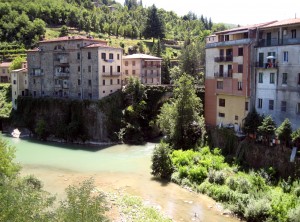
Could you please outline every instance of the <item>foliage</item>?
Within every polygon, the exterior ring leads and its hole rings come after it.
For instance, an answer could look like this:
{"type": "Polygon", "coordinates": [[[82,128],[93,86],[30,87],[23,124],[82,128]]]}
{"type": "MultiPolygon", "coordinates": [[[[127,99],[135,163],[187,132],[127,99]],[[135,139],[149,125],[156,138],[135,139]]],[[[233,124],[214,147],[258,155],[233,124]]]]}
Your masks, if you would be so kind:
{"type": "Polygon", "coordinates": [[[57,215],[58,221],[85,221],[89,222],[96,221],[108,221],[104,213],[109,209],[105,206],[107,205],[103,193],[94,192],[95,187],[92,178],[83,182],[77,186],[70,186],[66,189],[67,199],[64,201],[62,201],[60,206],[57,210],[57,215]]]}
{"type": "Polygon", "coordinates": [[[11,70],[9,71],[22,68],[22,63],[26,61],[23,57],[19,56],[15,58],[12,62],[12,63],[9,68],[11,70]]]}
{"type": "Polygon", "coordinates": [[[262,135],[263,135],[267,143],[269,145],[270,137],[274,135],[276,127],[276,125],[274,121],[271,116],[268,116],[264,118],[261,125],[258,128],[258,132],[262,135]]]}
{"type": "Polygon", "coordinates": [[[262,121],[262,117],[257,113],[256,109],[254,109],[248,113],[245,119],[245,121],[243,127],[243,132],[247,134],[254,134],[256,133],[259,126],[261,125],[262,121]]]}
{"type": "Polygon", "coordinates": [[[291,134],[292,140],[292,141],[298,145],[299,147],[300,143],[300,128],[298,129],[291,134]]]}
{"type": "Polygon", "coordinates": [[[152,171],[151,174],[155,176],[159,177],[163,179],[170,179],[172,172],[173,172],[172,163],[170,156],[171,150],[168,144],[165,143],[161,141],[159,145],[155,147],[152,157],[152,163],[151,167],[152,171]]]}
{"type": "Polygon", "coordinates": [[[39,119],[36,125],[35,132],[39,139],[41,139],[46,140],[46,139],[48,135],[47,128],[47,124],[45,120],[44,119],[40,119],[40,121],[39,119]]]}
{"type": "Polygon", "coordinates": [[[193,78],[190,76],[184,74],[176,83],[173,91],[174,95],[174,99],[170,100],[170,103],[165,103],[161,109],[161,112],[158,116],[158,124],[162,131],[166,134],[167,138],[172,144],[175,149],[187,149],[195,147],[196,144],[205,144],[205,137],[206,133],[204,125],[204,120],[202,114],[203,110],[201,101],[199,97],[197,97],[193,84],[193,78]]]}
{"type": "Polygon", "coordinates": [[[69,32],[68,27],[65,25],[63,25],[60,30],[59,36],[61,37],[66,36],[68,36],[69,32]]]}
{"type": "Polygon", "coordinates": [[[7,83],[0,83],[0,108],[1,106],[0,113],[0,121],[5,118],[9,118],[12,110],[11,93],[11,84],[7,83]]]}
{"type": "Polygon", "coordinates": [[[290,139],[291,141],[292,128],[291,124],[289,120],[290,119],[285,119],[282,123],[276,130],[276,135],[278,136],[279,140],[284,141],[286,146],[288,146],[290,139]]]}
{"type": "Polygon", "coordinates": [[[291,209],[288,213],[288,221],[291,222],[300,222],[300,206],[296,207],[298,208],[291,209]]]}
{"type": "Polygon", "coordinates": [[[148,10],[148,15],[147,20],[145,26],[144,34],[145,38],[155,38],[160,39],[165,37],[164,23],[161,17],[158,13],[158,11],[155,5],[152,5],[148,10]]]}
{"type": "MultiPolygon", "coordinates": [[[[14,156],[15,158],[14,151],[15,151],[13,147],[8,144],[6,140],[5,140],[0,136],[0,179],[1,180],[6,177],[12,177],[16,175],[18,173],[19,169],[19,165],[18,165],[13,162],[14,156]]],[[[1,188],[1,184],[0,186],[1,188]]]]}

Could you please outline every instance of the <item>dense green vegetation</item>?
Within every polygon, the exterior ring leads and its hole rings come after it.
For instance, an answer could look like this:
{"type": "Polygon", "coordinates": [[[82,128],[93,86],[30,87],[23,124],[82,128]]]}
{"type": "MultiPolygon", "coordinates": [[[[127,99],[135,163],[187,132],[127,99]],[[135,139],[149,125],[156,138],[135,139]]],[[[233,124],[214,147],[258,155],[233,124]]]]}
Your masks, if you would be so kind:
{"type": "Polygon", "coordinates": [[[2,122],[8,120],[9,117],[12,110],[11,93],[11,85],[8,83],[0,83],[0,132],[2,129],[2,122]]]}

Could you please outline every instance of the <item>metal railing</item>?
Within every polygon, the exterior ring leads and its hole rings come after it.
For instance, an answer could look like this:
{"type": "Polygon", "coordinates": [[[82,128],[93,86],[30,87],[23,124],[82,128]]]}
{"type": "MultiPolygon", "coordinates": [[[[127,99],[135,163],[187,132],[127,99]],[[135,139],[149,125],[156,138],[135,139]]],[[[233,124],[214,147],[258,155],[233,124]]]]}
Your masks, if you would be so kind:
{"type": "Polygon", "coordinates": [[[229,56],[225,56],[215,57],[215,62],[232,62],[233,60],[233,56],[227,55],[229,56]]]}
{"type": "Polygon", "coordinates": [[[229,72],[218,72],[214,73],[214,77],[219,78],[232,78],[233,71],[231,70],[227,71],[229,72]]]}
{"type": "Polygon", "coordinates": [[[300,44],[300,38],[286,38],[280,39],[276,38],[272,38],[270,39],[260,39],[258,42],[257,46],[260,47],[276,46],[283,45],[287,45],[300,44]]]}

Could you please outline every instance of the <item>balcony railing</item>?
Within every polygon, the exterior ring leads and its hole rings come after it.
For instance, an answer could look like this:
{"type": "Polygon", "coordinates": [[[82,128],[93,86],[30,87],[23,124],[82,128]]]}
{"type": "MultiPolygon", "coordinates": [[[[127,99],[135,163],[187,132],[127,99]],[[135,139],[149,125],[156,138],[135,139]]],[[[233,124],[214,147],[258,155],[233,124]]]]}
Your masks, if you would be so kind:
{"type": "Polygon", "coordinates": [[[101,76],[108,77],[117,77],[121,75],[121,72],[105,72],[101,74],[103,75],[101,76]]]}
{"type": "Polygon", "coordinates": [[[269,69],[276,69],[278,68],[278,64],[277,63],[273,63],[269,64],[271,63],[266,63],[256,62],[255,65],[256,68],[269,69]]]}
{"type": "Polygon", "coordinates": [[[206,48],[224,47],[227,46],[240,45],[247,44],[251,42],[251,39],[247,38],[248,39],[242,39],[236,40],[226,41],[218,42],[210,43],[206,44],[206,48]]]}
{"type": "Polygon", "coordinates": [[[231,70],[227,71],[229,72],[218,72],[214,73],[214,77],[219,78],[232,78],[233,71],[231,70]]]}
{"type": "Polygon", "coordinates": [[[66,78],[70,76],[70,73],[68,72],[55,72],[55,76],[58,77],[62,78],[66,78]]]}
{"type": "Polygon", "coordinates": [[[276,46],[283,45],[287,45],[300,44],[300,38],[285,38],[281,39],[275,38],[271,38],[273,39],[260,39],[258,42],[257,46],[260,47],[276,46]]]}
{"type": "Polygon", "coordinates": [[[41,72],[37,73],[33,72],[29,74],[32,76],[37,77],[44,76],[44,73],[39,73],[41,72]]]}
{"type": "Polygon", "coordinates": [[[161,65],[142,65],[142,68],[161,68],[161,65]]]}
{"type": "Polygon", "coordinates": [[[215,62],[232,62],[233,60],[233,56],[229,56],[231,55],[227,56],[215,57],[215,62]]]}

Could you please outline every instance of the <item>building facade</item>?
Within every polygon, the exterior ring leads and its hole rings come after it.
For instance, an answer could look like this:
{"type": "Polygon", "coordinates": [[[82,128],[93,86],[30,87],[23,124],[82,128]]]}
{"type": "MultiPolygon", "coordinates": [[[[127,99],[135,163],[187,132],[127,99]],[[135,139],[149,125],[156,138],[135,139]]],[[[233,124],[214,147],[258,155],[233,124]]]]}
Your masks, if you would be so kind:
{"type": "Polygon", "coordinates": [[[18,96],[27,96],[29,95],[28,90],[28,78],[27,63],[22,63],[22,67],[21,69],[13,70],[11,72],[11,77],[12,95],[12,104],[14,109],[18,108],[17,107],[17,100],[18,96]]]}
{"type": "Polygon", "coordinates": [[[11,64],[11,62],[2,62],[4,63],[0,63],[0,83],[10,83],[11,81],[11,76],[9,70],[9,68],[11,64]]]}
{"type": "Polygon", "coordinates": [[[123,70],[122,80],[125,84],[130,76],[139,78],[141,82],[142,83],[148,85],[157,85],[161,84],[161,63],[162,59],[161,58],[143,54],[134,54],[132,55],[124,56],[123,59],[123,70]]]}
{"type": "Polygon", "coordinates": [[[290,19],[273,23],[260,28],[257,46],[256,61],[255,60],[256,76],[256,100],[255,105],[256,109],[260,114],[272,116],[278,127],[287,117],[291,122],[294,130],[300,127],[300,19],[290,19]]]}
{"type": "Polygon", "coordinates": [[[121,89],[121,76],[122,54],[122,49],[107,46],[107,41],[97,40],[90,37],[78,36],[68,36],[39,42],[39,48],[28,51],[27,56],[29,79],[29,94],[35,97],[47,96],[52,97],[62,97],[78,99],[100,99],[120,89],[121,89]]]}

